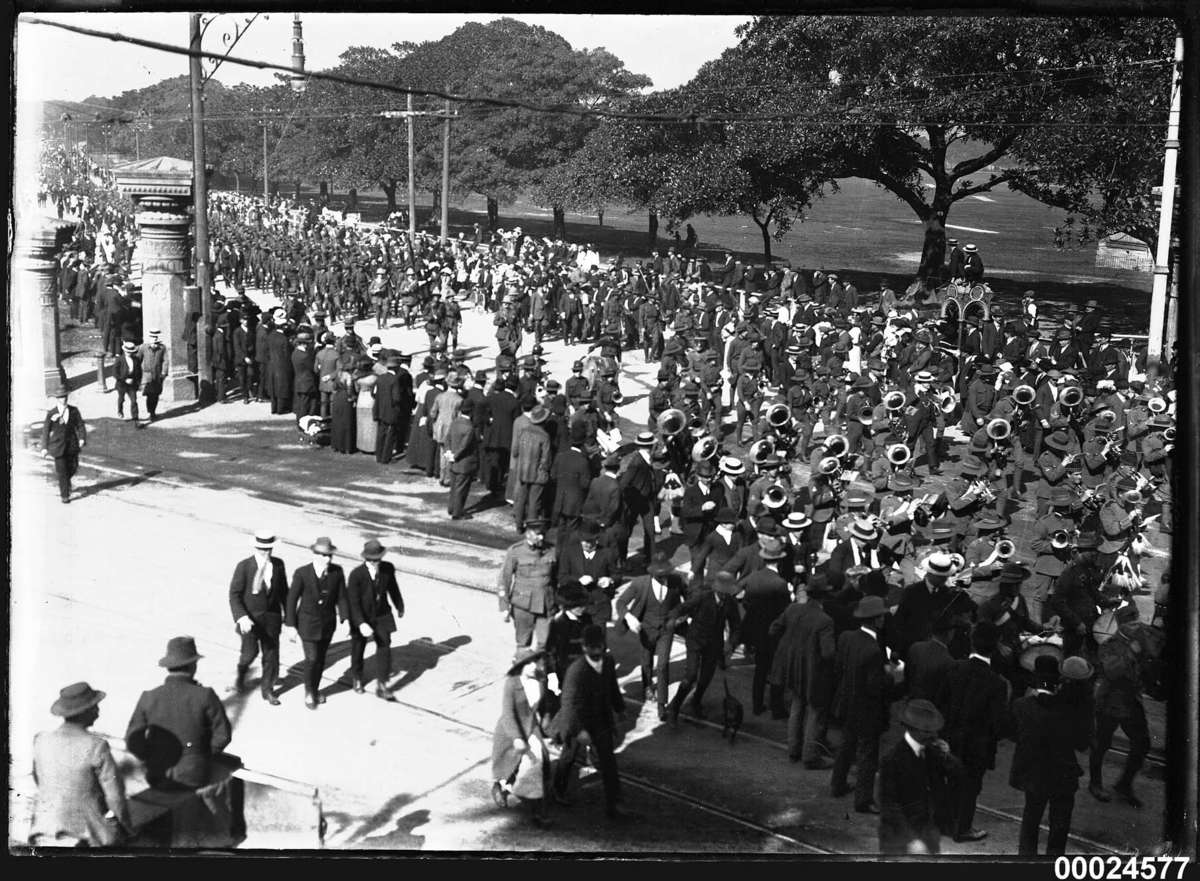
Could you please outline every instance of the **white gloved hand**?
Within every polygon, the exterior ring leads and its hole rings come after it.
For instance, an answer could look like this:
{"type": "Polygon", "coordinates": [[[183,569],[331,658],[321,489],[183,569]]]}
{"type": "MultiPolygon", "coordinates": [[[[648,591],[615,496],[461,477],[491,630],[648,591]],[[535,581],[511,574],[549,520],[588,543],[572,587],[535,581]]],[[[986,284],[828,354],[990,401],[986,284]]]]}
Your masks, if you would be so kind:
{"type": "Polygon", "coordinates": [[[522,739],[518,737],[513,739],[513,748],[519,752],[524,752],[527,750],[527,746],[526,742],[522,739]]]}
{"type": "Polygon", "coordinates": [[[547,681],[548,686],[551,690],[556,692],[560,691],[560,683],[557,673],[552,672],[548,674],[547,681]]]}
{"type": "Polygon", "coordinates": [[[369,624],[363,622],[359,624],[358,629],[361,636],[365,638],[371,638],[373,631],[369,624]]]}

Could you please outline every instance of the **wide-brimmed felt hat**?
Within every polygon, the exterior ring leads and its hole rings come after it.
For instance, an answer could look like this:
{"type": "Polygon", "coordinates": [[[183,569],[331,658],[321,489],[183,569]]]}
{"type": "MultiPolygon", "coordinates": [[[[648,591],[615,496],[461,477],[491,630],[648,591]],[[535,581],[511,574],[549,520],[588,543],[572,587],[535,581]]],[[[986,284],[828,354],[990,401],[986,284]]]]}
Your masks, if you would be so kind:
{"type": "Polygon", "coordinates": [[[582,541],[596,542],[602,535],[604,531],[600,524],[594,520],[586,519],[582,521],[578,531],[579,536],[582,541]]]}
{"type": "Polygon", "coordinates": [[[772,535],[759,535],[759,556],[761,560],[769,561],[783,559],[786,555],[786,549],[782,540],[776,536],[772,535]]]}
{"type": "Polygon", "coordinates": [[[944,719],[941,713],[933,703],[924,699],[915,699],[907,702],[901,716],[902,723],[906,726],[922,732],[935,733],[939,732],[944,726],[944,719]]]}
{"type": "Polygon", "coordinates": [[[977,519],[975,523],[977,530],[991,530],[1003,528],[1006,524],[1002,519],[992,514],[985,514],[977,519]]]}
{"type": "Polygon", "coordinates": [[[1030,577],[1030,571],[1026,568],[1018,564],[1009,563],[1004,566],[999,577],[1000,583],[1021,583],[1030,577]]]}
{"type": "Polygon", "coordinates": [[[882,616],[887,614],[887,608],[884,598],[872,595],[861,598],[856,605],[853,612],[854,619],[870,619],[882,616]]]}
{"type": "Polygon", "coordinates": [[[1070,443],[1070,437],[1067,431],[1063,429],[1059,429],[1044,436],[1044,445],[1054,450],[1063,451],[1069,449],[1070,443]]]}
{"type": "Polygon", "coordinates": [[[102,691],[93,689],[88,683],[81,681],[65,687],[60,690],[59,697],[52,705],[50,710],[52,714],[64,717],[69,717],[77,715],[97,704],[106,697],[106,693],[102,691]]]}
{"type": "Polygon", "coordinates": [[[1074,540],[1075,547],[1080,550],[1086,550],[1095,549],[1100,546],[1100,539],[1098,534],[1094,531],[1080,531],[1074,540]]]}
{"type": "Polygon", "coordinates": [[[559,585],[556,594],[556,601],[560,607],[567,609],[585,606],[588,602],[589,597],[587,589],[577,580],[571,579],[559,585]]]}
{"type": "Polygon", "coordinates": [[[1070,506],[1074,500],[1073,494],[1070,489],[1064,486],[1051,487],[1050,502],[1051,506],[1070,506]]]}
{"type": "Polygon", "coordinates": [[[983,474],[986,466],[982,460],[973,455],[966,455],[961,461],[960,465],[961,473],[965,475],[978,476],[983,474]]]}
{"type": "Polygon", "coordinates": [[[512,664],[508,670],[506,675],[510,676],[515,675],[524,667],[528,664],[535,662],[546,656],[546,652],[543,650],[535,649],[531,647],[523,647],[517,649],[512,664]]]}
{"type": "Polygon", "coordinates": [[[655,577],[659,577],[667,574],[673,571],[673,567],[668,556],[664,553],[660,552],[656,552],[653,556],[647,567],[648,574],[655,577]]]}
{"type": "Polygon", "coordinates": [[[525,531],[531,531],[544,532],[549,525],[549,521],[545,518],[532,518],[525,521],[525,531]]]}
{"type": "Polygon", "coordinates": [[[197,651],[194,638],[190,636],[180,636],[171,638],[168,642],[166,653],[159,661],[158,665],[165,668],[172,668],[185,666],[203,657],[197,651]]]}
{"type": "Polygon", "coordinates": [[[529,412],[528,417],[531,423],[536,424],[540,424],[546,421],[549,416],[549,410],[545,407],[541,405],[537,405],[529,412]]]}
{"type": "Polygon", "coordinates": [[[386,552],[385,547],[377,539],[370,539],[364,545],[362,555],[363,559],[373,561],[381,560],[386,552]]]}
{"type": "Polygon", "coordinates": [[[719,570],[707,577],[706,581],[709,586],[717,592],[723,594],[731,596],[735,595],[741,591],[734,574],[723,570],[719,570]]]}
{"type": "Polygon", "coordinates": [[[732,524],[737,522],[737,517],[734,511],[728,507],[722,507],[715,513],[715,524],[724,525],[732,524]]]}
{"type": "Polygon", "coordinates": [[[315,542],[310,546],[310,550],[317,554],[332,556],[336,550],[336,548],[328,537],[322,536],[317,538],[315,542]]]}

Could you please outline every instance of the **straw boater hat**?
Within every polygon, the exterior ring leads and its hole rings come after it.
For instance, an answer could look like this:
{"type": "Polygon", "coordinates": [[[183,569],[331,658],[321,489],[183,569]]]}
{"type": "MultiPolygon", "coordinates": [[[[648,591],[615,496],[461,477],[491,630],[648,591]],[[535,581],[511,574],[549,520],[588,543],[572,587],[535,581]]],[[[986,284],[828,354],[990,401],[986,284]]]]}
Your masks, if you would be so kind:
{"type": "Polygon", "coordinates": [[[638,434],[635,439],[635,444],[640,447],[652,447],[656,442],[655,434],[645,431],[638,434]]]}
{"type": "Polygon", "coordinates": [[[744,474],[746,469],[745,463],[741,460],[731,456],[723,456],[719,461],[718,465],[721,472],[732,476],[736,476],[744,474]]]}
{"type": "Polygon", "coordinates": [[[261,550],[272,550],[276,540],[275,534],[271,531],[267,530],[258,530],[254,536],[255,548],[261,550]]]}
{"type": "Polygon", "coordinates": [[[857,540],[865,542],[876,540],[879,536],[879,532],[872,522],[864,520],[856,520],[851,527],[850,532],[851,537],[857,540]]]}
{"type": "Polygon", "coordinates": [[[954,573],[954,562],[950,555],[945,553],[937,552],[930,555],[924,562],[924,569],[928,575],[944,577],[948,577],[954,573]]]}
{"type": "Polygon", "coordinates": [[[60,689],[59,697],[52,705],[50,710],[52,714],[64,717],[72,717],[96,705],[106,697],[106,692],[92,689],[88,682],[78,682],[60,689]]]}

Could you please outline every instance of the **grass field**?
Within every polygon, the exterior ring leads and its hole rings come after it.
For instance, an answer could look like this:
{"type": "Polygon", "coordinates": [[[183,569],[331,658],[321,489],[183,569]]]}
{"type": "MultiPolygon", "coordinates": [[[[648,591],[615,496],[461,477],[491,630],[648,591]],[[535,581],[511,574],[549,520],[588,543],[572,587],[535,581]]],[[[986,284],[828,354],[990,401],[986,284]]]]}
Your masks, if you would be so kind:
{"type": "MultiPolygon", "coordinates": [[[[1096,246],[1059,250],[1053,245],[1053,231],[1065,214],[1005,188],[954,204],[948,219],[948,235],[978,245],[986,269],[985,278],[996,293],[996,301],[1013,311],[1023,291],[1033,288],[1051,324],[1056,323],[1065,306],[1095,301],[1105,312],[1106,326],[1115,332],[1145,333],[1148,327],[1152,273],[1096,267],[1096,246]]],[[[885,190],[861,179],[848,179],[814,205],[808,217],[772,246],[773,258],[807,270],[822,268],[852,279],[862,292],[875,290],[882,276],[900,291],[911,281],[917,268],[923,237],[922,225],[909,208],[885,190]]],[[[606,212],[602,228],[594,215],[566,215],[569,240],[595,243],[604,258],[618,252],[636,260],[648,256],[646,211],[614,208],[606,212]]],[[[698,217],[691,220],[700,240],[699,252],[718,263],[727,248],[741,259],[761,263],[762,247],[760,231],[748,217],[698,217]]],[[[540,236],[552,234],[551,210],[521,199],[501,206],[500,226],[521,225],[525,232],[540,236]]],[[[474,196],[450,205],[450,232],[469,231],[476,221],[486,226],[485,199],[474,196]]],[[[386,213],[382,192],[359,191],[359,206],[366,220],[379,220],[386,213]]],[[[423,223],[432,211],[430,194],[418,193],[418,217],[423,223]]],[[[659,244],[663,249],[673,242],[660,224],[659,244]]],[[[334,194],[335,205],[345,201],[345,193],[334,194]]]]}

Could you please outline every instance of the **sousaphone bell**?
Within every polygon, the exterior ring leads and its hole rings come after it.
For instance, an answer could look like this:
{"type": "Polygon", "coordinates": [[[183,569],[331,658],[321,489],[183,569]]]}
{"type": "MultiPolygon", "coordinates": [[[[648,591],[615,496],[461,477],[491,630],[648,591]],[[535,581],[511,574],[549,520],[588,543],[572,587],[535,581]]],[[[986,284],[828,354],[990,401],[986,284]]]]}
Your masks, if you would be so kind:
{"type": "Polygon", "coordinates": [[[657,426],[660,433],[666,437],[672,437],[682,432],[687,426],[687,415],[681,410],[677,408],[670,408],[661,413],[657,419],[657,426]]]}
{"type": "Polygon", "coordinates": [[[704,461],[713,459],[716,455],[718,450],[718,441],[709,434],[699,438],[694,442],[691,453],[692,461],[698,463],[704,461]]]}
{"type": "Polygon", "coordinates": [[[764,493],[762,499],[763,505],[769,509],[776,510],[785,506],[789,500],[789,495],[787,490],[781,483],[775,483],[768,487],[764,493]]]}
{"type": "Polygon", "coordinates": [[[1011,435],[1012,431],[1011,423],[1006,419],[1000,417],[992,419],[988,422],[985,428],[985,432],[990,439],[994,441],[1001,441],[1006,439],[1011,435]]]}
{"type": "Polygon", "coordinates": [[[791,414],[790,409],[786,403],[779,402],[771,405],[767,410],[766,415],[766,420],[768,424],[777,429],[787,426],[791,420],[791,414]]]}
{"type": "Polygon", "coordinates": [[[848,452],[849,448],[849,441],[843,434],[834,434],[827,437],[823,443],[827,456],[836,458],[840,458],[848,452]]]}
{"type": "Polygon", "coordinates": [[[906,400],[906,394],[900,390],[895,390],[884,396],[883,401],[887,410],[894,413],[900,411],[905,406],[906,400]]]}
{"type": "Polygon", "coordinates": [[[1030,406],[1033,402],[1037,393],[1034,388],[1026,383],[1015,387],[1012,393],[1012,398],[1018,405],[1026,407],[1030,406]]]}
{"type": "Polygon", "coordinates": [[[889,445],[886,449],[886,456],[890,464],[896,467],[900,467],[908,463],[912,457],[912,452],[907,444],[902,442],[889,445]]]}
{"type": "Polygon", "coordinates": [[[771,456],[775,454],[775,443],[769,438],[764,438],[751,445],[749,452],[751,460],[755,465],[760,465],[764,462],[771,456]]]}

